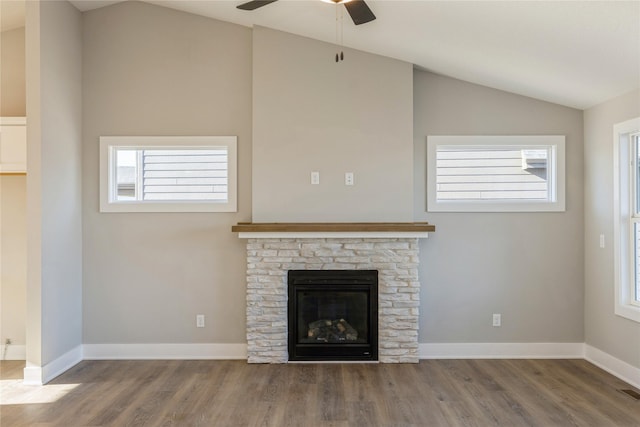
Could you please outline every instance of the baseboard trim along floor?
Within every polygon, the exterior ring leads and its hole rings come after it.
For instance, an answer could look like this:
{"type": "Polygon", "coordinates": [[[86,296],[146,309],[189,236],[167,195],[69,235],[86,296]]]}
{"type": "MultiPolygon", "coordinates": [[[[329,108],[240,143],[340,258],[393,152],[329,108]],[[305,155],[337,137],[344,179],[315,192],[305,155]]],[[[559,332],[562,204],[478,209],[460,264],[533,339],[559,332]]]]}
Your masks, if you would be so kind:
{"type": "Polygon", "coordinates": [[[533,359],[550,358],[554,359],[567,358],[584,358],[584,343],[424,343],[419,345],[419,354],[421,359],[503,359],[520,358],[533,359]]]}
{"type": "Polygon", "coordinates": [[[224,360],[247,359],[247,348],[246,344],[225,344],[203,343],[182,343],[180,344],[85,344],[83,347],[84,360],[106,360],[111,359],[116,360],[120,359],[173,360],[192,360],[199,359],[224,360]]]}
{"type": "MultiPolygon", "coordinates": [[[[420,343],[419,348],[419,359],[584,359],[590,362],[635,387],[640,388],[640,369],[585,343],[420,343]]],[[[34,384],[41,384],[49,381],[83,360],[123,360],[127,359],[154,360],[242,360],[247,358],[247,345],[243,344],[183,343],[185,344],[86,344],[79,346],[41,368],[28,365],[25,369],[25,383],[34,384]]]]}

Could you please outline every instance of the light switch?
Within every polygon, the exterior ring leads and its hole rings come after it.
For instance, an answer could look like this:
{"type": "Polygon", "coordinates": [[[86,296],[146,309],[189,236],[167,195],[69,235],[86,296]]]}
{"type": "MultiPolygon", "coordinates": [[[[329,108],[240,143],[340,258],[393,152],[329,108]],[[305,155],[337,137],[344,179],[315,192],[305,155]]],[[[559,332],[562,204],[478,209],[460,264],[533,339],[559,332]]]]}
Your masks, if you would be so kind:
{"type": "Polygon", "coordinates": [[[205,326],[205,317],[203,314],[200,314],[196,315],[196,327],[200,328],[204,328],[205,326]]]}
{"type": "Polygon", "coordinates": [[[320,183],[320,175],[318,171],[315,171],[311,172],[311,184],[314,185],[319,185],[320,183]]]}

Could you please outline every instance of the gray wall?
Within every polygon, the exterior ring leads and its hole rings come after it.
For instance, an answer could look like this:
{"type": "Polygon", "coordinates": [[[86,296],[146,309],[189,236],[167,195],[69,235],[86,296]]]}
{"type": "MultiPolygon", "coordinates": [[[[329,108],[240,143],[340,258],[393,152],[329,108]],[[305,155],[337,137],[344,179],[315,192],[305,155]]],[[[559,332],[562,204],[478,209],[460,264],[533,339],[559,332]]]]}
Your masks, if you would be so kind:
{"type": "Polygon", "coordinates": [[[421,244],[422,309],[420,342],[583,342],[583,257],[582,112],[420,71],[403,62],[347,50],[344,63],[334,63],[334,46],[263,28],[249,29],[146,4],[129,2],[84,13],[83,151],[84,343],[239,343],[245,341],[245,243],[229,230],[237,221],[427,221],[435,223],[438,231],[421,244]],[[462,214],[429,214],[425,212],[425,141],[428,134],[561,134],[567,136],[567,211],[562,213],[462,214]],[[98,139],[100,135],[146,135],[239,135],[239,212],[235,214],[102,214],[98,212],[98,139]],[[342,185],[346,170],[356,173],[356,185],[349,189],[342,185]],[[321,171],[321,185],[312,187],[308,180],[311,170],[321,171]],[[503,313],[503,327],[491,328],[491,313],[503,313]],[[207,315],[207,328],[195,329],[195,314],[207,315]]]}
{"type": "Polygon", "coordinates": [[[584,160],[585,202],[585,342],[640,369],[640,323],[614,315],[614,295],[613,200],[613,125],[640,116],[640,91],[635,91],[586,110],[584,114],[585,152],[584,160]],[[599,246],[599,236],[602,232],[605,236],[606,246],[602,250],[599,246]]]}
{"type": "Polygon", "coordinates": [[[417,70],[414,74],[414,161],[415,177],[414,192],[415,220],[428,220],[436,225],[436,232],[421,242],[421,256],[420,279],[422,283],[420,333],[419,342],[440,343],[459,342],[580,342],[584,340],[583,321],[583,155],[583,127],[581,111],[544,102],[417,70]],[[566,184],[567,210],[561,213],[426,213],[426,135],[505,135],[554,134],[566,135],[566,184]],[[502,328],[491,327],[492,313],[502,313],[502,328]]]}
{"type": "Polygon", "coordinates": [[[27,281],[27,362],[36,366],[44,366],[82,344],[82,296],[81,140],[82,117],[81,90],[82,71],[81,64],[81,14],[67,1],[27,2],[27,117],[29,173],[27,177],[28,274],[27,281]]]}
{"type": "Polygon", "coordinates": [[[253,34],[253,222],[412,221],[412,64],[345,48],[345,61],[336,64],[334,57],[339,48],[334,45],[255,26],[253,34]],[[344,172],[354,172],[355,186],[344,186],[344,172]],[[310,171],[320,171],[320,185],[310,185],[310,171]]]}
{"type": "Polygon", "coordinates": [[[244,243],[230,229],[236,222],[251,220],[251,29],[138,2],[127,2],[84,13],[83,82],[83,187],[84,273],[83,277],[84,343],[245,343],[245,277],[246,263],[244,243]],[[99,213],[98,141],[101,135],[238,135],[239,213],[99,213]],[[195,314],[205,314],[207,327],[200,329],[195,327],[195,314]]]}

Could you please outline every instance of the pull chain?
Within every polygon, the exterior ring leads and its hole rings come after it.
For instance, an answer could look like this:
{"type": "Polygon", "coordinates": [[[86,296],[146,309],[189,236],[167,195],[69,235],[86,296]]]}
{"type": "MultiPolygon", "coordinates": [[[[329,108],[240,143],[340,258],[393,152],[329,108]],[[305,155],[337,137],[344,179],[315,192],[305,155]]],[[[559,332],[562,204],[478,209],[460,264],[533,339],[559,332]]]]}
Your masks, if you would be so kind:
{"type": "Polygon", "coordinates": [[[336,4],[336,45],[340,45],[340,52],[335,54],[335,62],[344,61],[343,44],[343,15],[344,17],[343,11],[339,4],[336,4]]]}

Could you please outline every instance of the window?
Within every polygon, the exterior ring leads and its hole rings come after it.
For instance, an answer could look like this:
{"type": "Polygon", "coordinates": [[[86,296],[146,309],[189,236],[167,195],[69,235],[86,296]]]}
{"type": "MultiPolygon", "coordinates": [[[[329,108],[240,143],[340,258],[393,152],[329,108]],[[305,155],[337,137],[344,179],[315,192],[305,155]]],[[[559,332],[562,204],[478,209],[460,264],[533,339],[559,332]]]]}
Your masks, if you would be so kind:
{"type": "Polygon", "coordinates": [[[101,212],[233,212],[237,211],[236,196],[236,137],[100,137],[100,177],[101,183],[100,206],[101,212]]]}
{"type": "Polygon", "coordinates": [[[640,322],[640,117],[614,126],[614,251],[615,273],[615,314],[640,322]]]}
{"type": "Polygon", "coordinates": [[[565,211],[564,176],[565,152],[565,136],[428,136],[427,141],[427,211],[432,212],[514,212],[537,211],[565,211]]]}

